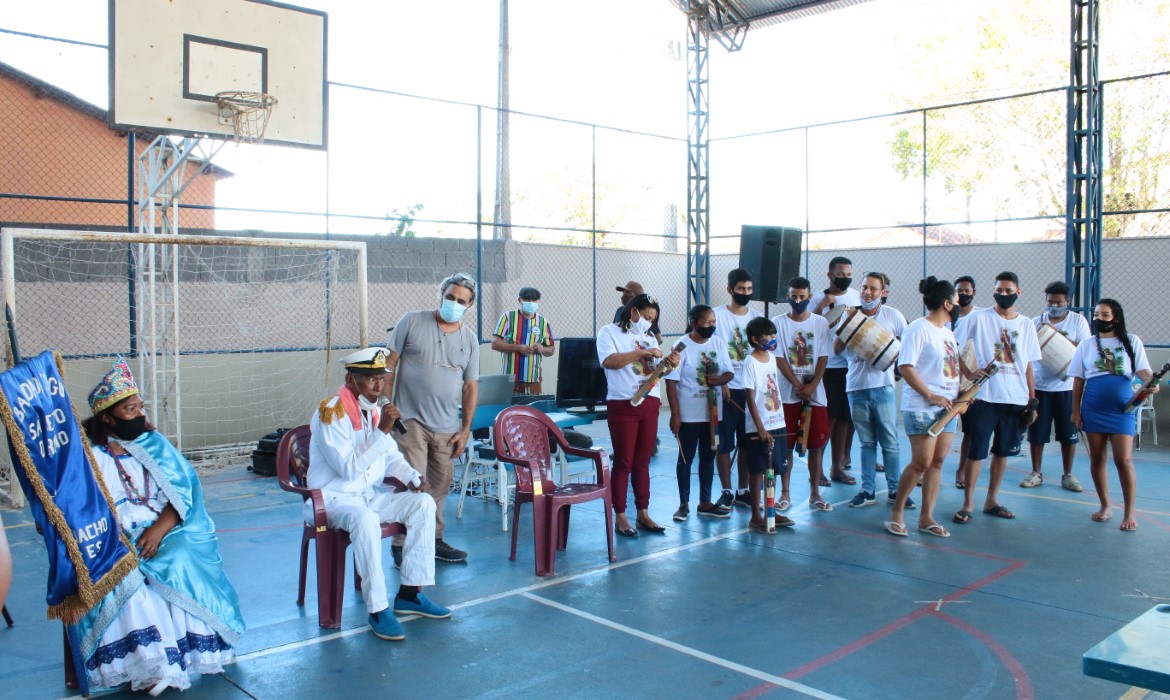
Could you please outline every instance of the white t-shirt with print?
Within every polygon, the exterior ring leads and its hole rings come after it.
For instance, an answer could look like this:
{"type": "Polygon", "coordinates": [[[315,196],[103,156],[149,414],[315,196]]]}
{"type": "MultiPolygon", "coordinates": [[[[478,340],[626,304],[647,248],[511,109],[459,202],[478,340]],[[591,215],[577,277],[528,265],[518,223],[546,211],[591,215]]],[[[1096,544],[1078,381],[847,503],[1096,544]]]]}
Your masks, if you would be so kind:
{"type": "MultiPolygon", "coordinates": [[[[763,424],[763,433],[780,429],[785,426],[780,390],[783,379],[772,356],[762,363],[750,355],[744,361],[740,377],[745,389],[753,389],[756,409],[763,424]]],[[[760,432],[750,411],[746,410],[745,432],[750,433],[760,432]]]]}
{"type": "MultiPolygon", "coordinates": [[[[688,334],[680,340],[686,346],[680,353],[680,365],[663,379],[675,383],[678,396],[680,420],[685,423],[704,423],[710,420],[708,409],[708,388],[706,382],[708,376],[718,376],[732,371],[732,366],[725,343],[721,338],[714,336],[704,342],[696,342],[688,334]]],[[[715,387],[716,402],[718,407],[720,421],[722,418],[722,394],[721,387],[715,387]]]]}
{"type": "MultiPolygon", "coordinates": [[[[1033,319],[1034,324],[1038,330],[1045,322],[1052,325],[1056,330],[1077,345],[1092,335],[1088,321],[1079,313],[1068,311],[1059,321],[1055,321],[1048,316],[1047,312],[1033,319]]],[[[1053,392],[1072,391],[1072,378],[1068,377],[1063,380],[1058,376],[1053,374],[1040,362],[1036,362],[1033,367],[1035,388],[1040,391],[1053,392]]]]}
{"type": "Polygon", "coordinates": [[[998,372],[986,381],[978,396],[979,401],[1025,406],[1029,399],[1026,372],[1029,364],[1038,363],[1041,356],[1035,328],[1031,319],[1021,314],[1010,320],[1000,317],[994,306],[970,313],[960,324],[955,338],[961,347],[969,339],[973,340],[977,369],[985,368],[994,360],[999,367],[998,372]]]}
{"type": "MultiPolygon", "coordinates": [[[[886,370],[881,371],[873,367],[869,360],[864,359],[847,346],[842,355],[848,361],[848,373],[846,379],[846,391],[848,392],[894,385],[894,366],[899,361],[895,360],[886,370]]],[[[896,337],[900,337],[906,328],[906,320],[901,312],[886,305],[878,306],[878,312],[869,318],[883,327],[896,337]]],[[[864,313],[859,310],[858,314],[864,313]]]]}
{"type": "MultiPolygon", "coordinates": [[[[607,382],[607,400],[631,400],[638,388],[652,372],[659,359],[647,357],[617,369],[604,369],[607,382]]],[[[597,357],[602,364],[609,355],[629,352],[639,349],[650,349],[659,347],[650,333],[638,334],[632,331],[624,331],[616,324],[608,324],[599,330],[596,341],[597,357]]],[[[648,395],[661,399],[661,384],[649,391],[648,395]]]]}
{"type": "MultiPolygon", "coordinates": [[[[959,363],[959,348],[951,329],[936,326],[925,318],[919,318],[909,324],[902,337],[902,345],[897,364],[913,366],[915,372],[931,393],[953,400],[958,396],[961,373],[959,363]]],[[[921,395],[907,384],[902,388],[901,411],[930,411],[937,410],[921,395]]]]}
{"type": "Polygon", "coordinates": [[[759,312],[749,307],[746,314],[742,316],[738,316],[732,313],[725,304],[714,309],[716,320],[716,337],[720,338],[725,342],[732,365],[732,370],[735,375],[727,387],[731,389],[742,389],[739,378],[744,360],[751,352],[751,347],[747,340],[746,326],[754,318],[761,316],[759,312]]]}
{"type": "MultiPolygon", "coordinates": [[[[787,314],[778,315],[772,319],[777,328],[777,348],[774,354],[787,360],[796,377],[806,383],[815,375],[816,365],[820,358],[831,355],[834,338],[826,320],[821,316],[810,313],[805,321],[795,321],[787,314]]],[[[783,404],[801,403],[795,391],[795,387],[781,374],[781,392],[783,404]]],[[[826,394],[823,381],[817,384],[811,403],[822,407],[827,405],[826,394]]]]}
{"type": "MultiPolygon", "coordinates": [[[[988,307],[981,307],[972,305],[970,313],[968,311],[968,315],[960,318],[958,324],[961,326],[965,321],[965,319],[970,317],[970,314],[975,313],[975,312],[988,307]]],[[[956,329],[949,320],[945,325],[950,330],[958,336],[956,329]]]]}
{"type": "Polygon", "coordinates": [[[1091,336],[1078,346],[1068,370],[1069,378],[1078,377],[1086,380],[1099,376],[1110,374],[1121,374],[1132,379],[1137,371],[1151,370],[1143,343],[1137,335],[1130,334],[1129,337],[1137,367],[1134,368],[1119,338],[1100,338],[1100,351],[1095,338],[1091,336]],[[1106,361],[1112,362],[1115,371],[1111,372],[1107,369],[1106,361]]]}
{"type": "MultiPolygon", "coordinates": [[[[844,294],[837,297],[835,302],[823,310],[822,316],[827,315],[831,309],[842,305],[848,308],[858,307],[861,303],[859,291],[850,287],[844,294]]],[[[847,368],[848,360],[841,355],[834,354],[830,344],[827,368],[847,368]]],[[[814,293],[810,300],[810,307],[815,309],[825,296],[825,291],[821,290],[814,293]]],[[[844,314],[840,315],[838,324],[831,326],[831,330],[835,332],[839,326],[840,320],[844,318],[844,314]]]]}

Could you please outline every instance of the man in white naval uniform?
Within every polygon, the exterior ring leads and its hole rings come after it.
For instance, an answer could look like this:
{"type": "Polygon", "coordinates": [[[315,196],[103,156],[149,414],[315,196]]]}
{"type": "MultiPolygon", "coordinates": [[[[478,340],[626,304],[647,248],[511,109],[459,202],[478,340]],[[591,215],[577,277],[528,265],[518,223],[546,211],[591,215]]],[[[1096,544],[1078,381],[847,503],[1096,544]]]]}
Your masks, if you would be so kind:
{"type": "Polygon", "coordinates": [[[400,416],[393,404],[377,405],[387,378],[385,348],[376,347],[359,350],[341,359],[348,373],[336,396],[322,401],[310,419],[311,435],[308,487],[322,490],[329,526],[348,531],[358,573],[362,578],[362,595],[369,613],[369,623],[376,637],[397,641],[405,638],[405,632],[393,613],[410,614],[433,618],[448,618],[451,611],[425,598],[420,588],[435,584],[435,501],[427,492],[423,477],[406,462],[390,434],[400,416]],[[391,613],[382,566],[381,522],[401,522],[407,530],[400,573],[400,585],[391,613]],[[406,485],[406,491],[392,492],[381,483],[389,476],[406,485]]]}

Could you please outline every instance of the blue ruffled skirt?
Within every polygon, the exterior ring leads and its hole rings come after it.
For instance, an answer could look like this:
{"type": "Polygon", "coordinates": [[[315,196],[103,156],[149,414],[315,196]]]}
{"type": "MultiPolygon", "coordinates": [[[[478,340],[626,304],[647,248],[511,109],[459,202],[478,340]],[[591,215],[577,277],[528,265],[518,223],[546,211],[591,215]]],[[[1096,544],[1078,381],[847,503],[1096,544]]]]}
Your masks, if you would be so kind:
{"type": "Polygon", "coordinates": [[[1127,376],[1110,374],[1093,377],[1086,381],[1082,400],[1081,413],[1083,429],[1086,433],[1096,433],[1134,436],[1136,431],[1136,413],[1125,413],[1122,409],[1134,394],[1133,388],[1127,376]]]}

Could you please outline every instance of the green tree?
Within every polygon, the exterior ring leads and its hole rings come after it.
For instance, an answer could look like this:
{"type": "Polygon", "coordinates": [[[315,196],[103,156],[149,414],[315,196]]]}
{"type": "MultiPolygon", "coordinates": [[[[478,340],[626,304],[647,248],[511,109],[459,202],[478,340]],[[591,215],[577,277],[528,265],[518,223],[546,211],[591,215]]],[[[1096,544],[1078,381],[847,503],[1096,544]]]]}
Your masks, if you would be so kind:
{"type": "Polygon", "coordinates": [[[386,235],[393,237],[415,237],[416,233],[413,229],[417,214],[424,209],[424,204],[417,203],[407,207],[406,213],[402,213],[399,209],[395,208],[390,211],[385,217],[389,220],[397,220],[397,224],[386,235]]]}

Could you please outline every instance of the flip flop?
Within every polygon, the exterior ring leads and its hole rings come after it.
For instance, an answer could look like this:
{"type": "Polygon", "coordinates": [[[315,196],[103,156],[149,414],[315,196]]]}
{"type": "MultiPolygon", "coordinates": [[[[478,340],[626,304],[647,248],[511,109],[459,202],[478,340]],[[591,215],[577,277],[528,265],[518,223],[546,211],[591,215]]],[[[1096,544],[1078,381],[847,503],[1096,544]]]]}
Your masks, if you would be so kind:
{"type": "Polygon", "coordinates": [[[832,481],[849,485],[854,485],[857,483],[855,478],[848,475],[837,475],[830,477],[832,481]]]}
{"type": "Polygon", "coordinates": [[[906,528],[903,524],[892,521],[886,521],[884,524],[887,531],[891,534],[900,537],[908,537],[908,532],[906,528]]]}
{"type": "Polygon", "coordinates": [[[1091,519],[1095,522],[1105,522],[1109,520],[1112,515],[1111,511],[1099,511],[1092,514],[1091,519]]]}
{"type": "Polygon", "coordinates": [[[963,480],[956,479],[955,484],[956,489],[965,490],[966,486],[965,482],[961,481],[963,480]]]}
{"type": "Polygon", "coordinates": [[[1138,527],[1137,521],[1123,521],[1120,526],[1120,530],[1129,532],[1136,531],[1138,527]]]}
{"type": "Polygon", "coordinates": [[[973,514],[969,511],[964,510],[960,510],[954,514],[952,520],[954,523],[965,524],[969,522],[973,514]]]}
{"type": "Polygon", "coordinates": [[[1013,513],[1001,505],[996,505],[995,507],[983,509],[983,513],[989,515],[1006,519],[1014,519],[1015,517],[1013,513]]]}
{"type": "Polygon", "coordinates": [[[788,510],[791,506],[791,500],[786,498],[782,498],[776,506],[780,512],[784,512],[788,510]]]}
{"type": "Polygon", "coordinates": [[[625,529],[621,529],[615,525],[615,533],[622,537],[633,538],[638,538],[638,533],[634,529],[630,528],[625,529]]]}
{"type": "Polygon", "coordinates": [[[950,533],[945,528],[939,524],[936,523],[925,527],[918,527],[919,532],[933,535],[938,537],[945,538],[950,537],[950,533]]]}
{"type": "Polygon", "coordinates": [[[765,524],[759,523],[749,523],[749,529],[760,534],[773,535],[776,533],[774,532],[769,532],[765,524]]]}
{"type": "Polygon", "coordinates": [[[822,475],[819,478],[818,482],[818,486],[823,488],[832,486],[832,482],[827,478],[822,475]]]}
{"type": "Polygon", "coordinates": [[[666,529],[664,526],[658,525],[652,525],[641,522],[636,522],[637,529],[660,534],[665,533],[666,529]]]}
{"type": "Polygon", "coordinates": [[[810,500],[809,505],[811,509],[823,512],[829,512],[833,510],[833,506],[822,499],[817,500],[810,500]]]}

